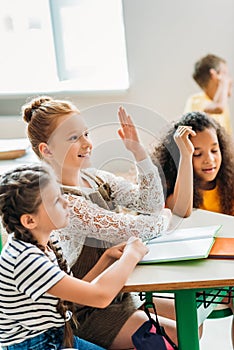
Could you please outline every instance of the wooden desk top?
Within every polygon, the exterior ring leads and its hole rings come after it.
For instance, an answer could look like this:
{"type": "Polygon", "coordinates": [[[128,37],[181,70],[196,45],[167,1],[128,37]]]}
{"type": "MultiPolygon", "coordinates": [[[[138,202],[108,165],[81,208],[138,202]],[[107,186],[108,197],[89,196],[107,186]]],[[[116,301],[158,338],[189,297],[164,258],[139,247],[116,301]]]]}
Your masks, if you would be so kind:
{"type": "MultiPolygon", "coordinates": [[[[147,265],[138,265],[127,281],[124,291],[131,291],[135,292],[144,291],[168,291],[186,289],[190,289],[209,288],[227,286],[234,286],[234,260],[214,259],[198,259],[200,260],[195,260],[147,265]]],[[[221,224],[222,226],[217,236],[234,237],[234,217],[226,215],[214,213],[202,210],[195,209],[189,218],[184,219],[174,216],[172,222],[173,227],[179,228],[192,227],[206,225],[212,225],[221,224]]]]}

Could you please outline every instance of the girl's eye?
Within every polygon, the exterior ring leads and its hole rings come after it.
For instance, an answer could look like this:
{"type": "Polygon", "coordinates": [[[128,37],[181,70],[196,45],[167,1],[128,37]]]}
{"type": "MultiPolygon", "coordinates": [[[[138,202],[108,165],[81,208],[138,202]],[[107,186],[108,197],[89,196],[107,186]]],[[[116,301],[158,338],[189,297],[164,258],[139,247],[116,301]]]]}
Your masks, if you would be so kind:
{"type": "Polygon", "coordinates": [[[67,140],[72,141],[76,141],[78,138],[78,136],[74,135],[72,136],[67,140]]]}
{"type": "Polygon", "coordinates": [[[212,153],[217,153],[218,151],[218,149],[214,149],[213,151],[212,149],[212,153]]]}
{"type": "Polygon", "coordinates": [[[59,201],[59,197],[57,197],[54,202],[55,206],[59,201]]]}
{"type": "Polygon", "coordinates": [[[55,204],[57,204],[63,201],[63,197],[62,194],[60,195],[56,198],[55,204]]]}

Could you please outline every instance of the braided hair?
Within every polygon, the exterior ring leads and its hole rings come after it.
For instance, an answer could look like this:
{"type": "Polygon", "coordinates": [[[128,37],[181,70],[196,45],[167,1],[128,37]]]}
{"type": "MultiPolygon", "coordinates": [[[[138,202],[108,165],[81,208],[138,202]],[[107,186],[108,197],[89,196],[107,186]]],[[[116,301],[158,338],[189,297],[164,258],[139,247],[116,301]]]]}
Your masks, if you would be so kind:
{"type": "MultiPolygon", "coordinates": [[[[179,126],[191,126],[195,132],[201,132],[208,128],[213,128],[216,132],[222,157],[222,160],[220,168],[216,178],[216,182],[222,213],[230,215],[234,215],[234,205],[233,201],[234,195],[234,163],[233,144],[231,138],[220,124],[215,121],[215,119],[202,112],[190,112],[185,114],[176,122],[173,125],[162,138],[159,143],[155,148],[151,156],[154,164],[160,165],[159,169],[161,172],[161,178],[165,179],[164,190],[165,198],[169,197],[174,192],[174,188],[177,176],[177,172],[180,159],[180,153],[174,139],[174,134],[179,126]]],[[[202,195],[200,188],[200,181],[195,172],[193,172],[194,182],[193,208],[199,208],[203,202],[202,195]]]]}
{"type": "MultiPolygon", "coordinates": [[[[33,244],[46,254],[45,247],[38,242],[33,236],[29,229],[25,228],[21,223],[21,216],[26,213],[31,214],[37,212],[39,206],[42,202],[40,191],[44,189],[54,178],[55,181],[55,176],[48,165],[43,165],[39,164],[23,165],[18,167],[3,174],[0,179],[0,214],[2,219],[2,223],[8,234],[14,233],[13,234],[15,238],[25,242],[33,244]]],[[[49,240],[48,245],[53,251],[57,259],[60,269],[69,274],[69,269],[66,261],[53,244],[49,240]]],[[[73,347],[73,333],[69,322],[65,322],[64,343],[66,347],[73,347]]],[[[57,306],[57,310],[65,320],[66,318],[67,310],[72,308],[72,303],[59,299],[57,306]]]]}

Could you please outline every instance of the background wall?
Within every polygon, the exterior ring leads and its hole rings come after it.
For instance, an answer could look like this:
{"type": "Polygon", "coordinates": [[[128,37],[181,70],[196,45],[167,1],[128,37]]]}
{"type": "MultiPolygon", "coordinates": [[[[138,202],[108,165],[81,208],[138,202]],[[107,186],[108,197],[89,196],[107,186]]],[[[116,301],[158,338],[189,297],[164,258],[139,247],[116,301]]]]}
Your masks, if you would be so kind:
{"type": "MultiPolygon", "coordinates": [[[[112,102],[126,102],[140,105],[156,111],[168,120],[176,119],[183,111],[185,101],[188,95],[199,90],[191,76],[194,62],[200,57],[208,53],[212,53],[222,56],[227,60],[232,75],[234,78],[234,47],[233,43],[234,33],[234,0],[195,0],[123,0],[130,82],[130,87],[128,91],[123,93],[113,93],[105,94],[101,93],[60,95],[58,97],[72,99],[78,106],[82,110],[94,105],[112,102]]],[[[25,97],[0,99],[0,115],[4,116],[13,115],[19,115],[21,106],[25,101],[25,97]]],[[[22,127],[20,122],[14,124],[14,128],[8,126],[8,119],[0,119],[0,137],[3,137],[1,131],[7,130],[14,136],[22,133],[22,127]]],[[[233,96],[230,101],[231,112],[234,113],[234,101],[233,96]]],[[[234,116],[232,122],[234,126],[234,116]]]]}

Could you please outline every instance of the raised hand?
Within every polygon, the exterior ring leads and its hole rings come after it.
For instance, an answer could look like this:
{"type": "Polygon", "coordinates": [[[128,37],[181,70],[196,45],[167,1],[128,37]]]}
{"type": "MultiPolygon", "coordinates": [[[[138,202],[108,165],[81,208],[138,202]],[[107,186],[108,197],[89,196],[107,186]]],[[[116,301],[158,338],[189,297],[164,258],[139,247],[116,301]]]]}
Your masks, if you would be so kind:
{"type": "Polygon", "coordinates": [[[196,132],[189,126],[179,126],[176,131],[174,135],[174,139],[180,151],[181,155],[192,155],[194,151],[194,147],[190,139],[190,136],[195,136],[196,134],[196,132]]]}
{"type": "Polygon", "coordinates": [[[140,142],[138,134],[135,126],[132,120],[130,115],[127,114],[125,109],[121,106],[122,107],[119,107],[118,113],[120,124],[120,129],[118,129],[118,133],[120,137],[123,141],[125,145],[126,148],[131,152],[132,152],[137,161],[144,160],[147,156],[147,155],[142,144],[140,142]]]}

